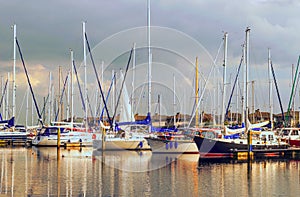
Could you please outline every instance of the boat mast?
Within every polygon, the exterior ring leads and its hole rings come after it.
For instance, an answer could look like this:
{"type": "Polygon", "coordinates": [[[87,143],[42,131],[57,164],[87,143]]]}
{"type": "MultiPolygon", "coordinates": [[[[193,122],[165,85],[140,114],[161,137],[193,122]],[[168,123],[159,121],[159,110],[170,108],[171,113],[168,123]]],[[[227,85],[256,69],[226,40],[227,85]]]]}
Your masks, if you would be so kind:
{"type": "MultiPolygon", "coordinates": [[[[150,0],[147,0],[147,33],[148,51],[148,112],[151,118],[151,85],[152,76],[151,75],[151,70],[152,64],[151,66],[152,60],[151,48],[150,31],[150,0]]],[[[151,123],[149,126],[149,133],[151,133],[151,123]]]]}
{"type": "MultiPolygon", "coordinates": [[[[104,61],[102,61],[101,64],[101,70],[102,68],[101,73],[101,84],[104,84],[104,61]]],[[[100,102],[100,109],[104,109],[104,105],[102,100],[101,102],[101,98],[99,102],[100,102]]],[[[100,95],[101,97],[101,93],[99,90],[100,95]]]]}
{"type": "Polygon", "coordinates": [[[49,93],[48,91],[49,96],[49,100],[48,105],[49,103],[48,110],[48,122],[50,125],[51,121],[51,117],[52,119],[51,114],[52,113],[51,110],[52,98],[51,94],[52,96],[52,84],[51,86],[52,82],[52,74],[53,73],[49,72],[49,91],[48,89],[49,93]]]}
{"type": "MultiPolygon", "coordinates": [[[[132,69],[133,73],[132,71],[133,78],[132,76],[132,87],[131,102],[131,114],[135,115],[134,114],[135,112],[133,106],[134,108],[134,102],[135,96],[134,98],[135,84],[135,75],[136,59],[136,52],[135,54],[136,50],[135,52],[136,43],[134,43],[133,46],[133,54],[132,69]]],[[[131,122],[133,121],[135,120],[131,120],[131,122]]]]}
{"type": "Polygon", "coordinates": [[[273,102],[272,87],[272,79],[271,58],[271,52],[269,47],[268,49],[268,65],[269,73],[268,71],[269,77],[269,102],[270,116],[270,120],[271,130],[273,130],[273,102]]]}
{"type": "Polygon", "coordinates": [[[13,51],[14,49],[13,54],[13,85],[12,83],[13,87],[13,92],[12,109],[12,116],[15,117],[15,109],[16,105],[15,107],[16,99],[16,82],[15,84],[16,80],[16,24],[13,25],[14,38],[13,51]]]}
{"type": "Polygon", "coordinates": [[[57,101],[58,105],[58,109],[60,111],[58,111],[59,113],[56,115],[55,120],[57,119],[57,115],[58,115],[58,121],[62,121],[62,103],[59,102],[60,100],[61,95],[62,97],[61,92],[61,66],[59,66],[58,76],[59,80],[58,79],[59,84],[59,88],[58,99],[58,103],[57,101]]]}
{"type": "Polygon", "coordinates": [[[67,103],[66,114],[66,118],[67,122],[69,120],[70,112],[70,84],[71,86],[70,82],[70,78],[69,80],[70,76],[70,70],[68,73],[67,79],[68,77],[67,86],[67,103]]]}
{"type": "Polygon", "coordinates": [[[254,85],[255,81],[253,80],[251,81],[252,89],[252,95],[251,93],[252,97],[252,120],[254,124],[255,122],[255,101],[254,103],[255,99],[254,101],[255,95],[254,96],[255,92],[255,89],[254,91],[255,86],[254,85]]]}
{"type": "Polygon", "coordinates": [[[159,115],[159,127],[161,127],[161,107],[160,94],[158,94],[158,109],[159,113],[158,111],[159,115]]]}
{"type": "Polygon", "coordinates": [[[26,109],[25,124],[25,129],[27,132],[28,126],[28,118],[29,104],[29,100],[28,102],[29,96],[29,91],[30,91],[28,86],[26,93],[26,109]]]}
{"type": "Polygon", "coordinates": [[[174,115],[173,118],[174,124],[174,128],[176,128],[176,113],[175,115],[176,111],[176,92],[175,87],[176,89],[175,84],[175,74],[173,74],[173,94],[174,92],[173,97],[173,111],[174,115]]]}
{"type": "MultiPolygon", "coordinates": [[[[9,99],[9,88],[7,88],[6,103],[6,115],[5,119],[6,119],[10,118],[8,117],[9,115],[9,101],[8,103],[9,99]]],[[[9,71],[7,74],[8,84],[7,82],[7,87],[9,87],[10,75],[9,71]]]]}
{"type": "Polygon", "coordinates": [[[241,120],[242,126],[245,126],[245,107],[246,109],[245,105],[246,107],[245,103],[246,91],[246,85],[247,87],[246,80],[246,72],[247,74],[246,69],[246,43],[244,43],[243,46],[243,56],[245,57],[245,61],[243,77],[243,84],[244,88],[243,86],[242,102],[242,118],[241,120]]]}
{"type": "MultiPolygon", "coordinates": [[[[112,86],[112,109],[115,109],[115,101],[116,93],[115,95],[116,89],[116,79],[114,79],[112,86]]],[[[113,69],[112,71],[112,79],[115,75],[116,77],[116,73],[113,69]]]]}
{"type": "MultiPolygon", "coordinates": [[[[1,78],[1,91],[3,99],[5,94],[4,93],[4,80],[2,75],[1,78]]],[[[4,116],[5,112],[5,101],[2,106],[2,116],[4,116]]]]}
{"type": "Polygon", "coordinates": [[[33,127],[34,115],[34,101],[32,97],[31,102],[31,124],[33,127]]]}
{"type": "Polygon", "coordinates": [[[226,74],[227,58],[227,42],[228,34],[229,33],[225,32],[224,37],[224,53],[223,70],[223,89],[222,106],[222,110],[221,115],[222,119],[221,121],[222,127],[224,127],[225,117],[225,105],[226,89],[226,74]]]}
{"type": "Polygon", "coordinates": [[[83,55],[84,63],[83,61],[84,65],[84,93],[85,91],[84,95],[85,111],[85,128],[87,132],[88,125],[87,108],[88,110],[87,105],[87,71],[86,54],[86,43],[85,38],[86,30],[85,28],[86,22],[82,22],[83,41],[83,55]]]}
{"type": "Polygon", "coordinates": [[[198,79],[198,57],[196,57],[196,69],[195,84],[195,101],[196,105],[195,118],[195,127],[198,128],[199,126],[199,117],[198,108],[197,106],[199,101],[198,92],[199,94],[198,79]]]}
{"type": "Polygon", "coordinates": [[[237,82],[236,95],[236,123],[239,124],[239,88],[238,85],[239,87],[239,82],[237,78],[237,82]]]}
{"type": "MultiPolygon", "coordinates": [[[[212,115],[213,120],[213,124],[214,126],[216,121],[215,118],[216,120],[216,115],[218,111],[216,106],[218,106],[219,99],[217,95],[219,93],[218,88],[219,87],[218,84],[217,80],[214,80],[213,83],[214,88],[213,89],[213,105],[211,113],[212,115]]],[[[213,74],[213,79],[216,79],[216,69],[214,69],[213,74]]],[[[222,120],[218,120],[222,118],[220,115],[217,122],[220,123],[222,122],[222,120]]],[[[202,121],[202,117],[199,118],[201,118],[201,122],[202,121]]],[[[202,112],[201,115],[202,116],[202,112]]]]}
{"type": "MultiPolygon", "coordinates": [[[[246,43],[245,50],[246,48],[245,59],[245,112],[244,110],[245,116],[245,131],[247,132],[248,136],[248,151],[249,153],[252,152],[252,144],[251,133],[252,132],[248,131],[248,123],[247,125],[248,117],[248,77],[249,59],[249,39],[250,29],[251,28],[247,27],[245,33],[246,31],[246,43]]],[[[247,155],[250,156],[250,154],[247,155]]]]}
{"type": "Polygon", "coordinates": [[[71,71],[70,75],[71,91],[71,116],[70,114],[71,118],[71,128],[73,128],[73,120],[74,122],[73,118],[74,114],[73,116],[74,112],[74,106],[73,108],[74,104],[73,98],[74,92],[73,77],[74,68],[73,63],[74,61],[73,50],[70,50],[71,58],[71,71]]]}

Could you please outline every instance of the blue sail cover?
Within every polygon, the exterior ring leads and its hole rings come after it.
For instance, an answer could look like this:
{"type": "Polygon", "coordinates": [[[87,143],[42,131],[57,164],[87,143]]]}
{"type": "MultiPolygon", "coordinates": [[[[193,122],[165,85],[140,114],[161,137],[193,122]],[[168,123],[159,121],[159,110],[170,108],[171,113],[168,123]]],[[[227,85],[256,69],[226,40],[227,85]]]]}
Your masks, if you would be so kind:
{"type": "Polygon", "coordinates": [[[152,121],[151,123],[151,118],[150,113],[147,113],[147,115],[145,119],[143,120],[139,120],[131,122],[120,122],[116,123],[115,130],[118,131],[120,130],[119,126],[130,125],[151,125],[152,121]]]}
{"type": "Polygon", "coordinates": [[[5,124],[5,126],[9,128],[13,126],[14,126],[14,119],[16,118],[12,117],[11,119],[7,120],[2,120],[1,119],[0,124],[5,124]]]}
{"type": "Polygon", "coordinates": [[[169,127],[152,127],[151,130],[153,132],[177,132],[178,131],[177,127],[173,126],[169,127]]]}
{"type": "Polygon", "coordinates": [[[150,113],[147,113],[147,115],[145,119],[143,120],[139,120],[131,122],[120,122],[116,123],[115,130],[118,131],[122,129],[118,126],[131,125],[140,125],[151,126],[151,133],[152,132],[177,132],[178,130],[175,126],[167,127],[154,127],[150,125],[152,125],[152,123],[150,113]]]}

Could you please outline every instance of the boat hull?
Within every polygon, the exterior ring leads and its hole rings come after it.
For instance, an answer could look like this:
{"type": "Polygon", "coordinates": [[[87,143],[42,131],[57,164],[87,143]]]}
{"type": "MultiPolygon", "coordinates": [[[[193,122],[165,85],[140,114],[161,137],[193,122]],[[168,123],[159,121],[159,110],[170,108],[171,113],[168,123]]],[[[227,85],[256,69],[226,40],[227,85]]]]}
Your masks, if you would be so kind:
{"type": "MultiPolygon", "coordinates": [[[[235,140],[215,139],[210,139],[199,136],[194,136],[194,140],[198,148],[201,157],[202,156],[214,156],[218,157],[229,156],[233,156],[234,153],[241,152],[247,152],[248,148],[248,145],[245,140],[238,140],[240,139],[235,140]]],[[[267,152],[273,150],[283,150],[288,148],[288,145],[285,143],[279,144],[264,144],[256,142],[252,144],[252,151],[265,151],[267,152]]]]}
{"type": "Polygon", "coordinates": [[[291,145],[289,146],[296,147],[300,147],[300,139],[291,139],[287,142],[291,145]]]}
{"type": "Polygon", "coordinates": [[[192,140],[166,140],[158,138],[154,138],[148,137],[150,138],[146,138],[150,146],[153,153],[168,153],[183,154],[181,153],[188,154],[198,154],[199,152],[197,147],[194,141],[192,140]]]}
{"type": "MultiPolygon", "coordinates": [[[[100,138],[101,136],[101,134],[90,133],[84,132],[71,132],[63,134],[60,137],[60,145],[63,146],[68,143],[76,143],[76,142],[80,143],[81,146],[92,146],[93,139],[96,138],[100,138]]],[[[32,145],[37,146],[46,146],[48,147],[57,146],[58,141],[57,134],[52,134],[54,135],[37,135],[32,141],[32,145]]]]}
{"type": "MultiPolygon", "coordinates": [[[[105,141],[104,146],[104,150],[150,150],[150,147],[147,141],[143,138],[128,138],[130,139],[122,138],[107,138],[105,141]]],[[[97,150],[102,150],[103,148],[103,142],[104,141],[95,139],[94,141],[93,139],[93,148],[97,150]]]]}
{"type": "Polygon", "coordinates": [[[14,140],[22,141],[26,141],[27,139],[27,134],[24,132],[13,132],[7,131],[9,132],[0,132],[0,140],[5,140],[16,141],[14,140]]]}

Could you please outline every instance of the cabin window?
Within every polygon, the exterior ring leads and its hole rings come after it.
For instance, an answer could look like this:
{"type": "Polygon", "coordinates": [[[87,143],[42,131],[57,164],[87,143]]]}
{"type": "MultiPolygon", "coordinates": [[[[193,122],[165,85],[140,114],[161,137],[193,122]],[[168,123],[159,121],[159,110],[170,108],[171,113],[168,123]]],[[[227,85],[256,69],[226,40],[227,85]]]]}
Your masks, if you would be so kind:
{"type": "Polygon", "coordinates": [[[212,139],[215,138],[215,134],[212,132],[202,132],[203,136],[206,138],[212,139]]]}
{"type": "Polygon", "coordinates": [[[272,135],[267,136],[269,137],[269,141],[273,141],[274,140],[274,136],[272,135]]]}
{"type": "Polygon", "coordinates": [[[57,129],[53,128],[50,129],[49,127],[49,133],[52,134],[56,134],[57,133],[57,129]]]}
{"type": "Polygon", "coordinates": [[[298,131],[297,130],[293,130],[291,135],[298,135],[298,131]]]}
{"type": "Polygon", "coordinates": [[[289,135],[289,131],[287,130],[283,130],[282,133],[284,136],[288,136],[289,135]]]}

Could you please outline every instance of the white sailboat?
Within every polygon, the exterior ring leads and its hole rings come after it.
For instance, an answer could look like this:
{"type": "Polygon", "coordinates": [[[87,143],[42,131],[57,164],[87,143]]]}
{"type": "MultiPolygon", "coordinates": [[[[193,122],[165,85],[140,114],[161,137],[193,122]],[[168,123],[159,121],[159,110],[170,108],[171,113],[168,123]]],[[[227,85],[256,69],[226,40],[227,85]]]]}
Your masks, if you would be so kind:
{"type": "Polygon", "coordinates": [[[73,71],[74,61],[73,52],[72,50],[70,51],[71,55],[71,81],[71,122],[52,122],[53,126],[44,126],[34,139],[32,141],[32,145],[37,146],[57,146],[58,144],[58,129],[60,129],[60,141],[62,146],[67,144],[76,143],[80,146],[92,146],[93,140],[100,139],[101,139],[101,135],[100,133],[96,133],[93,131],[87,131],[85,127],[84,126],[83,128],[81,124],[75,124],[73,121],[73,71]]]}
{"type": "MultiPolygon", "coordinates": [[[[175,154],[198,154],[198,149],[196,145],[193,140],[193,134],[192,130],[188,129],[190,130],[185,130],[173,132],[159,132],[154,134],[150,134],[152,135],[146,138],[151,147],[152,153],[158,153],[160,154],[165,153],[170,154],[168,153],[175,154]]],[[[175,103],[175,74],[173,77],[174,88],[173,93],[174,91],[174,105],[175,103]]],[[[176,124],[176,116],[174,115],[173,120],[174,118],[174,126],[177,131],[176,124]]],[[[196,70],[198,66],[198,62],[196,58],[196,70]]],[[[175,110],[172,112],[175,114],[175,110]]]]}
{"type": "MultiPolygon", "coordinates": [[[[150,147],[147,141],[144,137],[149,136],[150,135],[140,132],[135,132],[131,131],[132,126],[137,126],[138,124],[134,125],[135,122],[130,121],[134,119],[133,114],[131,109],[130,100],[126,86],[124,84],[122,94],[122,100],[123,104],[122,104],[119,122],[120,126],[116,127],[121,130],[117,131],[113,131],[106,134],[104,140],[104,145],[102,139],[93,139],[93,148],[97,150],[150,150],[150,147]]],[[[102,128],[109,130],[110,127],[106,127],[100,123],[102,128]]],[[[121,79],[124,80],[123,74],[121,71],[121,79]]]]}
{"type": "MultiPolygon", "coordinates": [[[[12,116],[9,120],[8,115],[8,104],[6,105],[7,109],[6,113],[6,120],[0,120],[0,130],[1,128],[0,135],[0,140],[4,142],[10,143],[19,142],[23,142],[25,143],[27,139],[27,135],[26,132],[22,132],[18,130],[15,129],[15,113],[16,105],[15,107],[16,100],[15,102],[16,94],[16,83],[15,85],[16,77],[16,24],[14,24],[13,27],[13,76],[13,80],[12,105],[12,116]]],[[[8,103],[9,98],[8,100],[9,93],[7,91],[7,99],[6,103],[8,103]]],[[[9,81],[9,75],[8,73],[7,82],[7,84],[9,81]]]]}

